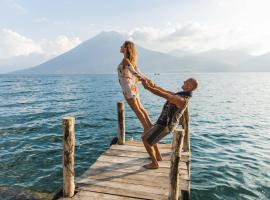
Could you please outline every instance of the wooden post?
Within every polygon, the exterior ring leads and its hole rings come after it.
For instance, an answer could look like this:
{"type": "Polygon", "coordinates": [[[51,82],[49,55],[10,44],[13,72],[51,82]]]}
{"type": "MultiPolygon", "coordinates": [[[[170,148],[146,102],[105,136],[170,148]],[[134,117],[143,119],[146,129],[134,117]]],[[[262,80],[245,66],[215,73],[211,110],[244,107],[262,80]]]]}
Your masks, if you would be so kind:
{"type": "Polygon", "coordinates": [[[66,117],[64,118],[63,119],[63,167],[63,196],[66,197],[72,197],[74,194],[75,189],[74,176],[74,156],[75,130],[74,132],[75,126],[75,118],[73,117],[66,117]]]}
{"type": "Polygon", "coordinates": [[[118,115],[118,144],[123,145],[125,144],[125,111],[124,102],[119,102],[117,103],[118,115]]]}
{"type": "Polygon", "coordinates": [[[187,106],[184,112],[182,117],[183,119],[182,126],[185,131],[184,143],[183,148],[185,152],[190,152],[190,140],[189,127],[190,129],[189,124],[189,110],[187,106]]]}
{"type": "Polygon", "coordinates": [[[188,106],[183,114],[182,128],[185,130],[184,142],[183,146],[183,150],[184,152],[188,152],[189,154],[189,160],[186,162],[188,174],[190,179],[190,161],[191,157],[190,146],[190,135],[189,131],[190,127],[189,122],[189,113],[188,106]]]}
{"type": "Polygon", "coordinates": [[[181,192],[179,176],[180,162],[181,157],[181,153],[183,146],[183,141],[185,133],[186,132],[182,129],[178,130],[176,130],[173,132],[172,151],[171,159],[170,174],[170,185],[169,196],[169,200],[178,200],[178,198],[181,199],[181,192]]]}

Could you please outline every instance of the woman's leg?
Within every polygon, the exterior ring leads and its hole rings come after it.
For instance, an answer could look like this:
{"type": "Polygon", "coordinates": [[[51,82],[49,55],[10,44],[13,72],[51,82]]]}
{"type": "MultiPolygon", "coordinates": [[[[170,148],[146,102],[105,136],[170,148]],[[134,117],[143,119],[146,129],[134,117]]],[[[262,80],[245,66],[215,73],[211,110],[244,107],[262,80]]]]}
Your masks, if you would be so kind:
{"type": "Polygon", "coordinates": [[[149,126],[147,120],[145,118],[144,114],[139,108],[136,98],[135,97],[133,98],[126,99],[126,100],[131,108],[135,113],[139,120],[142,124],[144,128],[144,130],[148,130],[149,128],[149,126]]]}
{"type": "Polygon", "coordinates": [[[144,108],[142,104],[141,103],[140,99],[138,98],[136,98],[137,104],[139,108],[144,115],[144,117],[146,121],[146,122],[148,125],[148,130],[145,130],[145,132],[149,130],[152,126],[152,123],[147,112],[144,108]]]}

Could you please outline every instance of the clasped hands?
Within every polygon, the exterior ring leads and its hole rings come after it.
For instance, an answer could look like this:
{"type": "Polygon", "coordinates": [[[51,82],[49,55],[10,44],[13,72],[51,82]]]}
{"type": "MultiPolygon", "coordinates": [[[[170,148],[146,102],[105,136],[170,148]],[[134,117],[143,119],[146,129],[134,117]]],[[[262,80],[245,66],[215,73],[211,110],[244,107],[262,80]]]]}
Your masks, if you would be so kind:
{"type": "Polygon", "coordinates": [[[140,82],[141,81],[144,88],[147,89],[151,87],[155,87],[155,85],[153,81],[149,79],[145,78],[146,79],[140,78],[140,82]]]}

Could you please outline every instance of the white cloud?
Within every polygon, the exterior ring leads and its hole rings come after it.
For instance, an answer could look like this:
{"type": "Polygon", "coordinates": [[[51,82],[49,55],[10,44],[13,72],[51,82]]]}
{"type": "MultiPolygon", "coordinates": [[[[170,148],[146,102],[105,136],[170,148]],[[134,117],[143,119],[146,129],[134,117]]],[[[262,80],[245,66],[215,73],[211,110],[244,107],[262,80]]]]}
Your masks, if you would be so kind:
{"type": "Polygon", "coordinates": [[[16,56],[25,56],[34,53],[40,54],[43,53],[41,46],[31,39],[21,35],[11,30],[7,29],[4,29],[0,30],[0,59],[4,59],[16,56]]]}
{"type": "Polygon", "coordinates": [[[260,30],[249,27],[242,26],[227,28],[222,28],[215,26],[211,26],[206,24],[202,24],[195,22],[189,22],[184,24],[174,23],[169,23],[162,27],[157,28],[153,27],[138,27],[134,29],[129,32],[130,36],[139,44],[145,47],[156,50],[166,52],[171,50],[178,49],[189,52],[197,52],[206,51],[212,49],[228,49],[241,50],[253,54],[262,54],[270,51],[270,38],[266,35],[270,35],[269,31],[261,32],[260,30]]]}
{"type": "Polygon", "coordinates": [[[40,42],[40,45],[45,53],[48,55],[58,55],[67,51],[73,48],[81,43],[81,41],[78,37],[72,38],[68,38],[68,37],[64,35],[61,35],[56,38],[57,39],[51,40],[49,40],[45,39],[40,42]]]}
{"type": "Polygon", "coordinates": [[[14,31],[7,29],[4,29],[0,30],[0,59],[7,59],[18,56],[27,56],[31,54],[39,54],[44,55],[49,57],[58,55],[67,51],[81,43],[81,41],[78,37],[70,38],[64,35],[59,36],[55,39],[53,40],[43,39],[40,41],[34,41],[33,39],[29,38],[26,37],[14,31]]]}
{"type": "Polygon", "coordinates": [[[11,8],[17,12],[17,14],[25,14],[27,13],[27,9],[20,4],[18,3],[14,0],[7,0],[8,3],[11,8]]]}
{"type": "Polygon", "coordinates": [[[37,18],[33,20],[35,23],[46,23],[50,21],[45,17],[40,17],[42,18],[37,18]]]}

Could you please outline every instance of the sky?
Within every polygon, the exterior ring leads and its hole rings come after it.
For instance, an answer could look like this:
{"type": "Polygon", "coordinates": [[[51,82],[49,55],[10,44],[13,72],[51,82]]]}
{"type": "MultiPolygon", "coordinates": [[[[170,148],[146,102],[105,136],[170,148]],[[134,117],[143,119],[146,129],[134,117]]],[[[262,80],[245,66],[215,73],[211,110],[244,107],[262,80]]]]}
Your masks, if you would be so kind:
{"type": "Polygon", "coordinates": [[[250,54],[259,55],[270,52],[270,28],[269,24],[270,14],[270,0],[160,0],[135,0],[131,1],[121,0],[59,0],[55,1],[51,0],[42,1],[32,0],[0,0],[0,73],[40,62],[61,54],[75,47],[84,41],[89,39],[102,31],[115,31],[127,34],[137,43],[144,47],[163,52],[169,52],[175,50],[193,53],[207,51],[212,49],[231,50],[243,51],[250,54]]]}

